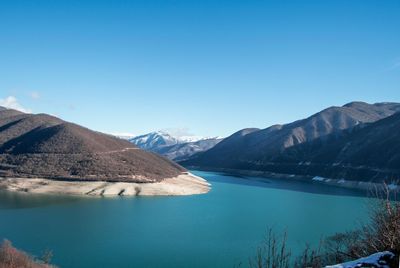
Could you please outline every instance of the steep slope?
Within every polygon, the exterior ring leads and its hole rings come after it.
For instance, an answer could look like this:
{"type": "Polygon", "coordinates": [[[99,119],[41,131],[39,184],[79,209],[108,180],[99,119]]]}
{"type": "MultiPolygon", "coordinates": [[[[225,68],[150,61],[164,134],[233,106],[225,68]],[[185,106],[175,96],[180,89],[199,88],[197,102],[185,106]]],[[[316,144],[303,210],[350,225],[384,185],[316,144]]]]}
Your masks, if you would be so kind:
{"type": "MultiPolygon", "coordinates": [[[[201,154],[196,155],[191,159],[181,162],[185,165],[212,168],[221,168],[277,171],[276,161],[282,162],[282,156],[289,148],[317,140],[320,142],[342,135],[343,130],[349,130],[359,125],[374,122],[389,116],[400,110],[400,104],[394,103],[386,103],[370,104],[359,102],[353,102],[340,107],[331,107],[311,116],[308,118],[284,125],[277,125],[261,130],[257,130],[253,129],[249,131],[243,130],[245,133],[238,132],[227,138],[211,149],[201,154]]],[[[279,171],[284,171],[286,166],[282,165],[279,171]]],[[[296,157],[296,162],[300,159],[296,157]]],[[[285,169],[285,173],[289,172],[285,169]]]]}
{"type": "Polygon", "coordinates": [[[214,138],[204,138],[195,136],[175,137],[163,131],[156,131],[143,135],[135,137],[129,140],[131,142],[140,148],[148,151],[157,153],[162,155],[174,161],[183,160],[187,159],[196,153],[202,152],[214,147],[217,143],[221,141],[221,138],[216,137],[214,138]]]}
{"type": "Polygon", "coordinates": [[[289,169],[298,174],[307,174],[330,177],[331,178],[342,178],[362,180],[369,180],[396,179],[400,178],[400,113],[396,113],[390,117],[368,124],[355,128],[351,131],[346,131],[338,136],[331,136],[324,140],[317,140],[297,146],[288,149],[276,159],[276,166],[285,165],[285,170],[289,169]]]}
{"type": "Polygon", "coordinates": [[[176,138],[167,133],[160,131],[155,131],[157,132],[153,132],[135,137],[129,140],[129,141],[137,146],[142,149],[150,151],[154,151],[158,148],[164,146],[168,146],[175,145],[179,143],[179,140],[176,138]]]}
{"type": "Polygon", "coordinates": [[[75,124],[69,123],[55,117],[44,114],[25,114],[11,110],[1,110],[0,115],[0,175],[4,177],[39,177],[55,179],[78,180],[132,181],[137,182],[154,182],[181,174],[185,169],[159,156],[141,150],[129,142],[112,136],[93,131],[75,124]]]}
{"type": "Polygon", "coordinates": [[[62,120],[49,115],[43,114],[31,115],[33,114],[25,114],[12,110],[7,110],[5,111],[0,111],[0,144],[6,143],[8,141],[18,137],[27,133],[37,128],[42,127],[48,127],[56,125],[62,123],[62,120]]]}
{"type": "Polygon", "coordinates": [[[156,152],[172,160],[177,161],[182,161],[187,159],[194,155],[194,154],[206,151],[210,149],[220,142],[223,139],[217,138],[208,138],[210,139],[205,139],[197,141],[177,144],[176,145],[166,146],[159,147],[156,152]]]}

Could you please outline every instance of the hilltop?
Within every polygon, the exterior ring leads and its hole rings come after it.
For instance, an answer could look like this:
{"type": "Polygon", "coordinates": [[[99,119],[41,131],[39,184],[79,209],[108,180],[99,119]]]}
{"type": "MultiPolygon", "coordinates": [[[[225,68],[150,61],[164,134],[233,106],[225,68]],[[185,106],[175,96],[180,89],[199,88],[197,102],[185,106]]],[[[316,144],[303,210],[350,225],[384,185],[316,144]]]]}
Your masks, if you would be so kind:
{"type": "Polygon", "coordinates": [[[0,112],[0,177],[7,178],[37,178],[64,181],[71,181],[102,182],[151,183],[162,182],[167,179],[188,176],[188,172],[182,167],[163,157],[153,153],[144,151],[127,141],[113,136],[94,131],[47,114],[27,114],[1,107],[0,112]]]}

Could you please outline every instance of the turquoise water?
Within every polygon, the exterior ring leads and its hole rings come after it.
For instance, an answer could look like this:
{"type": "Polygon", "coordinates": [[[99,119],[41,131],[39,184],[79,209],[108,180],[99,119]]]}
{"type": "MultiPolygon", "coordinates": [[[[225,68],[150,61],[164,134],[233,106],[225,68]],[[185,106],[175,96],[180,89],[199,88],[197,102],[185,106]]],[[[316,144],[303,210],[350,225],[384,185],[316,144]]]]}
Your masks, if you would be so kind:
{"type": "Polygon", "coordinates": [[[366,217],[366,199],[358,192],[309,183],[281,181],[251,178],[241,178],[210,172],[192,172],[209,180],[212,184],[212,191],[204,195],[175,197],[105,198],[46,196],[0,192],[0,239],[7,238],[13,242],[15,246],[39,256],[44,249],[51,249],[54,255],[53,262],[62,267],[232,267],[242,262],[245,268],[249,257],[254,255],[256,248],[262,241],[268,227],[272,227],[278,231],[287,229],[289,245],[294,252],[299,251],[307,242],[316,244],[324,236],[331,235],[336,232],[354,229],[366,217]]]}

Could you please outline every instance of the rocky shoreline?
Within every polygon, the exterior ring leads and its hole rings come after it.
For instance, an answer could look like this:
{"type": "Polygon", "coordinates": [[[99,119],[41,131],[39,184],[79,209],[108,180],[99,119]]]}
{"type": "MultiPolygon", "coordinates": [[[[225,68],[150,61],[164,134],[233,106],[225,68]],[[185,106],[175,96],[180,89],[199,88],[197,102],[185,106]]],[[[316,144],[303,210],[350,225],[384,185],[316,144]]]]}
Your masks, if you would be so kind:
{"type": "MultiPolygon", "coordinates": [[[[276,173],[263,171],[249,170],[230,169],[222,168],[204,168],[196,166],[189,166],[185,168],[196,170],[208,171],[224,173],[231,175],[238,176],[243,176],[258,177],[276,179],[294,180],[301,181],[323,184],[332,186],[358,190],[369,191],[374,190],[383,190],[385,184],[374,182],[369,182],[353,180],[347,180],[344,178],[338,179],[315,176],[276,173]]],[[[387,187],[392,191],[400,192],[400,186],[399,182],[386,182],[387,187]]]]}
{"type": "Polygon", "coordinates": [[[8,178],[0,177],[0,188],[12,191],[40,194],[86,195],[89,196],[174,196],[185,195],[204,194],[210,191],[211,185],[205,180],[188,172],[185,172],[175,177],[167,178],[159,182],[151,183],[116,182],[96,181],[64,181],[39,178],[8,178]]]}

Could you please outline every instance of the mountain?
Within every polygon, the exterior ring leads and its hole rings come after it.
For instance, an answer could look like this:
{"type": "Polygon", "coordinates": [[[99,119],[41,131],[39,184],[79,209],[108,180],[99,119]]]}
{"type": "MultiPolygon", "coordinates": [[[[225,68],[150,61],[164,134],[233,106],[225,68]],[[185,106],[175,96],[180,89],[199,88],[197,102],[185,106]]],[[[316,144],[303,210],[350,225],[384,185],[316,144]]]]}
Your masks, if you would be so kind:
{"type": "MultiPolygon", "coordinates": [[[[388,117],[400,111],[400,104],[396,103],[385,103],[369,104],[361,102],[353,102],[340,107],[330,107],[305,119],[299,120],[289,124],[283,125],[275,125],[265,129],[244,129],[230,136],[206,152],[195,155],[190,159],[181,163],[188,166],[194,166],[206,168],[221,168],[251,170],[268,171],[295,174],[297,173],[319,175],[318,171],[317,173],[288,169],[289,161],[291,166],[295,160],[297,166],[298,162],[309,163],[309,156],[305,151],[310,149],[309,145],[314,148],[331,141],[342,138],[350,131],[356,129],[360,129],[369,124],[388,117]],[[300,146],[306,144],[308,146],[300,146]]],[[[339,172],[339,168],[335,171],[339,172]]]]}
{"type": "Polygon", "coordinates": [[[166,146],[161,146],[154,151],[172,160],[177,161],[182,161],[187,159],[194,155],[194,154],[206,151],[218,144],[222,139],[218,138],[208,138],[200,140],[191,142],[179,143],[174,145],[166,146]]]}
{"type": "Polygon", "coordinates": [[[161,131],[155,131],[157,132],[153,132],[146,134],[142,135],[129,139],[130,142],[141,148],[145,150],[152,151],[156,151],[158,147],[174,145],[180,143],[179,139],[174,137],[171,135],[165,132],[161,131]]]}
{"type": "Polygon", "coordinates": [[[194,136],[175,137],[165,132],[161,131],[157,131],[136,137],[128,140],[137,146],[142,149],[160,154],[170,159],[175,161],[188,159],[188,158],[197,153],[205,151],[213,147],[223,139],[217,137],[213,138],[206,138],[194,136]]]}
{"type": "Polygon", "coordinates": [[[182,167],[158,155],[141,150],[129,142],[103,133],[93,131],[83,127],[46,114],[27,114],[8,109],[0,109],[0,177],[38,177],[55,179],[76,180],[132,181],[137,182],[154,182],[179,175],[186,170],[182,167]]]}
{"type": "Polygon", "coordinates": [[[350,131],[345,131],[336,136],[330,136],[324,140],[318,139],[312,142],[307,143],[292,147],[287,150],[276,159],[276,164],[282,163],[286,168],[298,174],[317,174],[320,176],[361,180],[368,178],[371,180],[380,180],[385,179],[390,180],[400,178],[400,112],[373,123],[366,124],[355,128],[350,131]]]}

